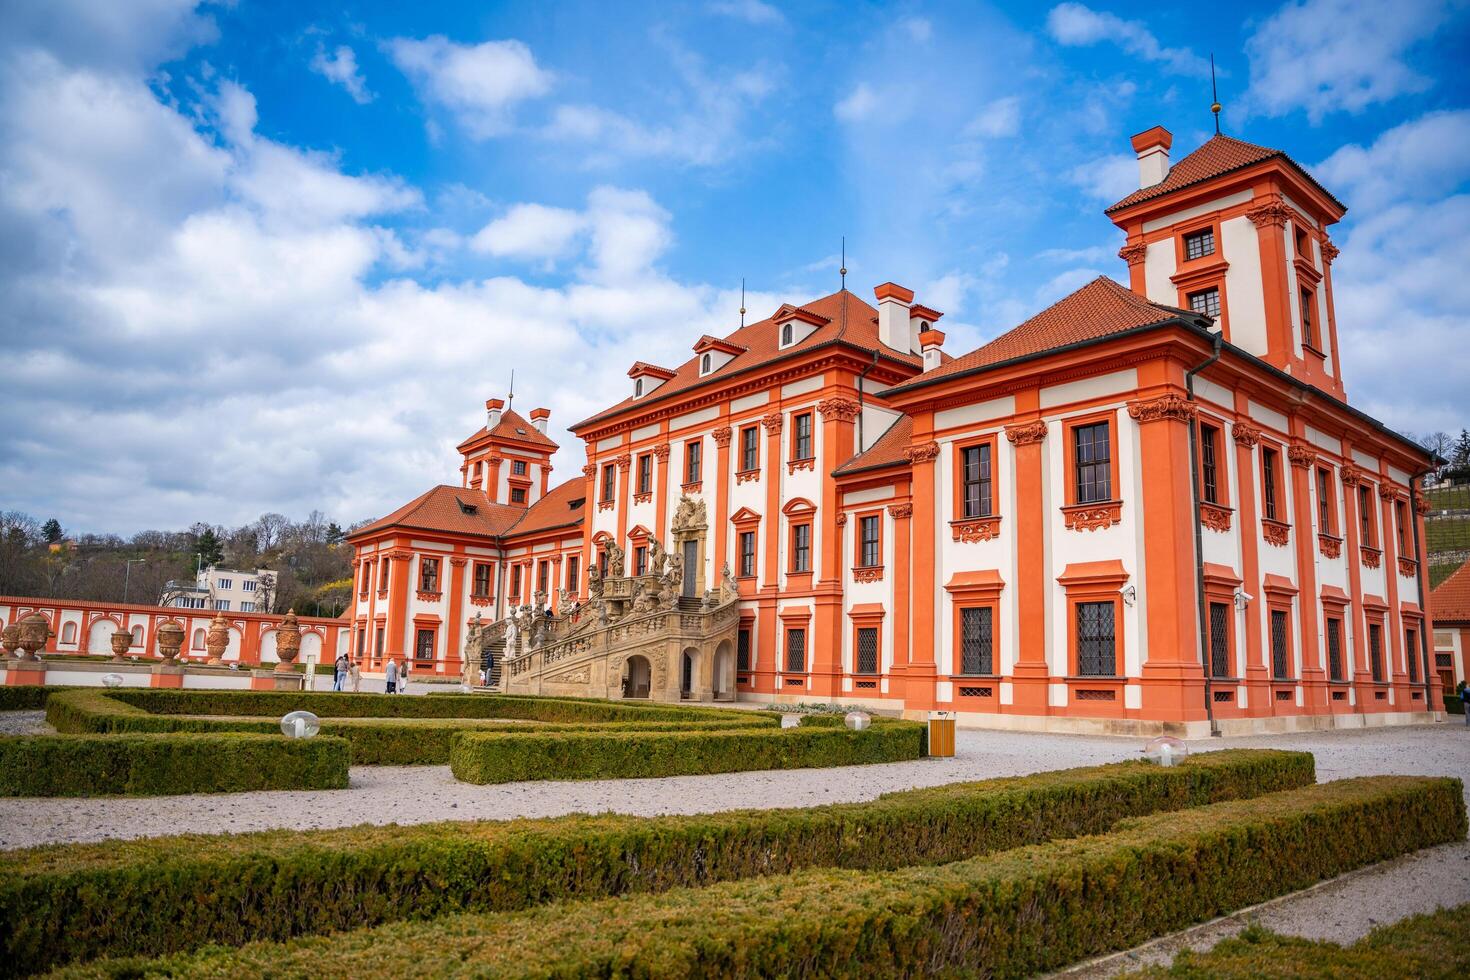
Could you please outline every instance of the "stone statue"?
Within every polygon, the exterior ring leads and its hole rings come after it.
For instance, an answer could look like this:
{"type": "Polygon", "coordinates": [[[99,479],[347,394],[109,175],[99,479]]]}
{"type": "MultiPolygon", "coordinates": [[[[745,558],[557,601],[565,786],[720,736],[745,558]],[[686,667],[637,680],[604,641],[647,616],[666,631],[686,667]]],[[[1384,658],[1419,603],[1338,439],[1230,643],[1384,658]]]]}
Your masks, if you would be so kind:
{"type": "Polygon", "coordinates": [[[702,499],[696,500],[687,496],[681,496],[671,523],[671,528],[676,531],[688,529],[699,529],[707,526],[707,512],[705,503],[702,499]]]}
{"type": "Polygon", "coordinates": [[[471,688],[477,686],[477,674],[481,667],[484,644],[484,630],[480,615],[477,611],[467,630],[463,653],[462,675],[464,684],[471,688]]]}
{"type": "Polygon", "coordinates": [[[654,537],[649,537],[648,565],[647,573],[654,576],[661,576],[664,571],[667,553],[659,540],[654,537]]]}
{"type": "Polygon", "coordinates": [[[228,647],[229,637],[229,626],[222,613],[218,611],[207,632],[206,647],[208,655],[207,664],[214,665],[219,665],[223,663],[223,657],[228,647]]]}
{"type": "Polygon", "coordinates": [[[41,613],[33,613],[19,621],[19,638],[18,645],[22,652],[18,659],[25,660],[38,661],[42,659],[39,652],[54,633],[51,629],[49,619],[41,613]]]}
{"type": "Polygon", "coordinates": [[[505,658],[510,659],[518,655],[519,630],[515,618],[515,613],[513,609],[504,620],[504,633],[505,637],[504,654],[505,658]]]}
{"type": "Polygon", "coordinates": [[[293,608],[283,619],[276,629],[276,649],[278,660],[275,670],[279,672],[290,671],[300,651],[302,635],[296,615],[293,608]]]}
{"type": "MultiPolygon", "coordinates": [[[[184,630],[177,622],[166,621],[155,630],[155,635],[159,653],[166,663],[174,663],[178,657],[184,640],[184,630]]],[[[283,658],[288,652],[291,660],[295,659],[295,651],[290,650],[289,641],[287,645],[287,651],[281,651],[281,637],[278,633],[278,651],[283,658]]],[[[289,669],[290,660],[283,660],[277,666],[278,670],[283,669],[281,664],[286,664],[285,669],[289,669]]],[[[299,648],[299,632],[296,637],[298,650],[299,648]]],[[[284,620],[278,631],[285,628],[284,620]]],[[[294,626],[294,617],[291,622],[294,626]]]]}
{"type": "Polygon", "coordinates": [[[620,578],[624,576],[624,568],[625,552],[615,541],[609,541],[605,547],[607,559],[607,573],[609,577],[620,578]]]}
{"type": "Polygon", "coordinates": [[[730,566],[728,562],[723,565],[720,598],[721,603],[729,602],[738,597],[739,591],[730,566]]]}
{"type": "Polygon", "coordinates": [[[594,564],[588,569],[588,580],[589,600],[598,601],[602,600],[604,587],[602,574],[598,565],[594,564]]]}
{"type": "Polygon", "coordinates": [[[547,593],[540,591],[536,591],[533,596],[534,611],[537,616],[543,616],[545,610],[547,598],[547,593]]]}

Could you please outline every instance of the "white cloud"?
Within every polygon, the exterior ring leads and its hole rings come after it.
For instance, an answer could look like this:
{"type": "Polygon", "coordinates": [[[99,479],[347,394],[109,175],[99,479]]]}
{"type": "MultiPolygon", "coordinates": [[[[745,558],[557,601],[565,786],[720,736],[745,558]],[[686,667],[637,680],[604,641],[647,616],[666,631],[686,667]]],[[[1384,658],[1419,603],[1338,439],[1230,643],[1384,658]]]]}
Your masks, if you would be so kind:
{"type": "Polygon", "coordinates": [[[1138,188],[1139,173],[1136,156],[1117,154],[1094,159],[1078,165],[1067,171],[1065,175],[1068,181],[1081,189],[1091,198],[1110,204],[1120,199],[1138,188]]]}
{"type": "Polygon", "coordinates": [[[859,82],[850,93],[835,105],[834,113],[837,118],[845,122],[854,123],[864,121],[878,108],[879,100],[872,87],[867,82],[859,82]]]}
{"type": "Polygon", "coordinates": [[[1020,100],[1016,97],[1005,97],[993,101],[984,106],[965,129],[967,133],[974,136],[994,138],[1014,136],[1019,132],[1020,122],[1020,100]]]}
{"type": "Polygon", "coordinates": [[[1246,110],[1274,117],[1304,109],[1314,124],[1333,111],[1359,112],[1369,106],[1429,88],[1433,81],[1410,65],[1413,45],[1428,38],[1458,4],[1443,0],[1302,0],[1288,3],[1260,25],[1245,44],[1251,67],[1251,83],[1244,100],[1246,110]]]}
{"type": "Polygon", "coordinates": [[[933,33],[932,23],[927,19],[920,17],[910,17],[901,21],[899,26],[907,33],[910,39],[918,43],[925,43],[932,39],[933,33]]]}
{"type": "Polygon", "coordinates": [[[1054,40],[1065,46],[1089,46],[1102,42],[1114,43],[1129,53],[1149,61],[1161,63],[1167,70],[1184,75],[1203,76],[1208,74],[1209,64],[1206,59],[1185,48],[1164,47],[1143,22],[1125,20],[1111,13],[1095,11],[1081,3],[1065,2],[1053,8],[1047,17],[1047,29],[1054,40]]]}
{"type": "Polygon", "coordinates": [[[484,226],[470,241],[474,250],[497,257],[553,259],[566,253],[585,225],[584,216],[575,211],[531,203],[514,205],[507,213],[484,226]]]}
{"type": "Polygon", "coordinates": [[[414,82],[423,101],[440,105],[450,111],[472,139],[485,139],[503,134],[511,128],[514,108],[518,103],[544,95],[552,88],[553,74],[538,66],[530,49],[518,40],[488,41],[473,45],[456,43],[436,34],[425,39],[397,38],[386,43],[386,50],[397,67],[414,82]]]}
{"type": "Polygon", "coordinates": [[[1430,113],[1381,133],[1368,147],[1353,143],[1340,148],[1326,160],[1312,168],[1314,175],[1356,211],[1367,213],[1401,199],[1425,200],[1447,195],[1465,182],[1470,169],[1470,109],[1430,113]]]}
{"type": "Polygon", "coordinates": [[[784,24],[786,19],[779,9],[761,0],[723,0],[709,4],[709,10],[713,13],[734,18],[759,26],[772,26],[784,24]]]}
{"type": "Polygon", "coordinates": [[[366,81],[359,69],[353,49],[345,45],[340,45],[329,55],[323,46],[319,46],[310,64],[311,70],[322,75],[345,90],[359,104],[366,104],[372,101],[375,96],[366,88],[366,81]]]}

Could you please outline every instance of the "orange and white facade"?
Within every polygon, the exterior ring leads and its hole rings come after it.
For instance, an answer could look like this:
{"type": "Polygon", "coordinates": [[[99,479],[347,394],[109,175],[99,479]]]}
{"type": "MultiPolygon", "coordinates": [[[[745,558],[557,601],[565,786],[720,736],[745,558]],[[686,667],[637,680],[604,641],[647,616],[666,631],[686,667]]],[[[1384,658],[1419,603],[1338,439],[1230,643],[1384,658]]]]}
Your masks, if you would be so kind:
{"type": "Polygon", "coordinates": [[[1470,562],[1466,562],[1430,592],[1430,608],[1433,625],[1433,644],[1434,670],[1441,692],[1446,695],[1455,693],[1462,682],[1470,681],[1470,562]]]}
{"type": "Polygon", "coordinates": [[[459,639],[477,609],[494,619],[535,591],[587,594],[585,572],[615,541],[635,575],[655,540],[684,559],[686,596],[717,588],[728,567],[742,597],[736,686],[746,700],[838,701],[911,712],[954,711],[962,724],[1022,729],[1223,732],[1408,722],[1439,708],[1426,635],[1418,481],[1430,463],[1424,451],[1347,405],[1339,366],[1328,231],[1346,209],[1285,154],[1218,135],[1171,167],[1169,133],[1156,128],[1134,138],[1142,186],[1107,212],[1126,237],[1127,287],[1101,278],[974,351],[953,358],[942,352],[941,314],[893,282],[876,287],[871,305],[845,289],[717,337],[700,336],[681,365],[633,364],[626,399],[570,428],[587,446],[583,478],[549,487],[549,445],[515,443],[492,399],[490,425],[464,444],[461,487],[441,487],[352,537],[358,551],[357,649],[374,659],[424,649],[440,669],[456,670],[459,639]],[[491,592],[476,596],[470,582],[487,563],[491,592]],[[512,459],[526,460],[519,485],[505,474],[512,459]]]}

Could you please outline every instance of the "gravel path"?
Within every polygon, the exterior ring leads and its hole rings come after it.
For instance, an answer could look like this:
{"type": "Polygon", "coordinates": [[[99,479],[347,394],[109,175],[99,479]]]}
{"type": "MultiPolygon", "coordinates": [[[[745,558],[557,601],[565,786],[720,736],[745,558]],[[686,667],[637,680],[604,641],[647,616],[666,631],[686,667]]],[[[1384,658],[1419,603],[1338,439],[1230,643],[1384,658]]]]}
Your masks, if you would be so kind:
{"type": "Polygon", "coordinates": [[[45,720],[45,712],[41,710],[29,710],[27,711],[10,711],[0,712],[0,736],[13,736],[39,734],[51,734],[55,731],[45,720]]]}

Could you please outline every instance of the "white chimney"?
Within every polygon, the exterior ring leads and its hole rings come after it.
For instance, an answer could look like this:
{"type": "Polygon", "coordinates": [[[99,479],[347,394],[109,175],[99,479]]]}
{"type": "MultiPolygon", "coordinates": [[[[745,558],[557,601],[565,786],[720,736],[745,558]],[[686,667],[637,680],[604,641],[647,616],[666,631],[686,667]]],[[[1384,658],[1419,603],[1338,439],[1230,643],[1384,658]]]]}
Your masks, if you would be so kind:
{"type": "Polygon", "coordinates": [[[547,424],[550,414],[550,410],[545,408],[538,408],[531,411],[530,418],[533,424],[538,431],[544,435],[546,432],[547,424]]]}
{"type": "Polygon", "coordinates": [[[922,356],[923,370],[928,371],[939,367],[941,363],[940,351],[945,338],[945,333],[934,329],[924,330],[919,335],[919,340],[922,356]]]}
{"type": "Polygon", "coordinates": [[[912,352],[912,341],[910,307],[914,297],[913,291],[889,282],[875,287],[875,295],[878,301],[880,342],[891,349],[905,353],[912,352]]]}
{"type": "Polygon", "coordinates": [[[1156,126],[1132,137],[1131,144],[1138,158],[1140,189],[1151,187],[1161,182],[1167,177],[1169,170],[1169,153],[1172,143],[1172,133],[1160,126],[1156,126]]]}
{"type": "Polygon", "coordinates": [[[502,410],[505,404],[502,399],[494,398],[486,400],[485,405],[487,412],[487,419],[486,426],[487,430],[492,430],[500,424],[502,410]]]}

